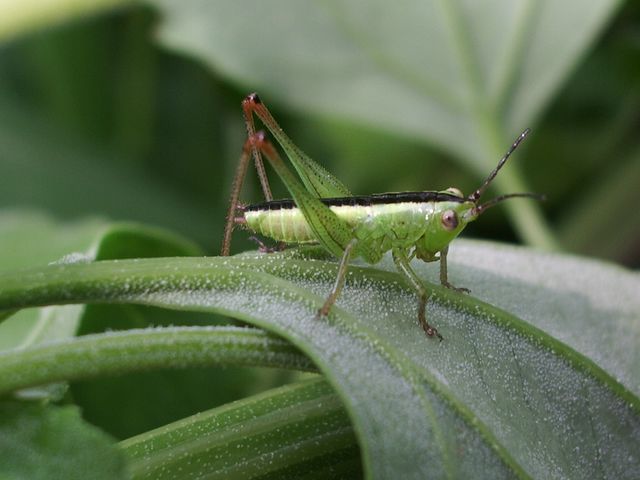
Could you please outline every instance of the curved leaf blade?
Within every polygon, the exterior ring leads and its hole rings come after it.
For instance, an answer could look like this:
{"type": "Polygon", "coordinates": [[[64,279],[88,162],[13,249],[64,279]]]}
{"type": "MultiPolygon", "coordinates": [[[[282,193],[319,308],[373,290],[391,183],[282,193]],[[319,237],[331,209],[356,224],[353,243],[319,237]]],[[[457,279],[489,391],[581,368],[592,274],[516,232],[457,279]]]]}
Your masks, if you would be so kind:
{"type": "Polygon", "coordinates": [[[154,0],[166,16],[160,37],[167,45],[198,57],[211,66],[247,84],[259,87],[280,99],[305,110],[348,117],[394,131],[428,139],[480,167],[483,174],[494,161],[493,155],[485,159],[487,135],[481,130],[496,121],[508,136],[515,135],[528,125],[550,99],[577,59],[601,29],[619,3],[614,0],[599,0],[585,4],[576,0],[568,2],[499,1],[479,3],[459,0],[451,2],[424,2],[408,0],[401,3],[375,2],[299,2],[283,0],[267,4],[255,0],[211,2],[192,0],[178,4],[162,0],[154,0]]]}
{"type": "MultiPolygon", "coordinates": [[[[172,259],[128,261],[50,267],[45,274],[35,272],[11,279],[4,276],[0,305],[7,309],[40,302],[120,301],[148,303],[176,308],[221,311],[268,328],[287,338],[312,357],[343,398],[360,440],[367,472],[374,478],[483,475],[489,478],[521,476],[580,478],[597,470],[618,478],[634,478],[640,470],[640,461],[634,447],[640,439],[640,410],[638,399],[592,361],[534,327],[493,306],[434,287],[434,301],[428,305],[430,317],[446,338],[441,344],[426,339],[415,325],[415,298],[398,283],[398,275],[369,268],[353,268],[338,306],[325,321],[315,320],[315,312],[334,279],[335,265],[313,261],[251,255],[229,259],[172,259]]],[[[533,262],[537,254],[520,250],[520,268],[533,262]]],[[[523,295],[520,301],[534,311],[540,300],[523,295]]],[[[637,276],[624,282],[637,286],[637,276]]]]}
{"type": "Polygon", "coordinates": [[[354,433],[347,416],[337,396],[323,379],[318,378],[285,386],[199,414],[121,442],[120,446],[129,458],[133,479],[190,478],[298,478],[359,478],[361,474],[359,453],[354,433]]]}
{"type": "Polygon", "coordinates": [[[157,369],[182,368],[193,366],[254,366],[297,369],[314,371],[312,364],[289,343],[274,337],[261,330],[237,327],[167,327],[150,329],[136,329],[83,336],[77,339],[50,343],[30,348],[0,352],[0,396],[15,390],[46,384],[55,381],[69,381],[157,369]]]}
{"type": "MultiPolygon", "coordinates": [[[[0,258],[4,270],[47,264],[51,262],[86,262],[103,259],[182,255],[198,255],[202,252],[195,244],[166,230],[130,223],[111,223],[99,218],[90,218],[79,221],[61,222],[39,211],[28,209],[0,209],[0,258]]],[[[73,307],[62,307],[20,312],[16,317],[0,325],[0,349],[37,344],[41,342],[74,337],[85,308],[73,307]]]]}

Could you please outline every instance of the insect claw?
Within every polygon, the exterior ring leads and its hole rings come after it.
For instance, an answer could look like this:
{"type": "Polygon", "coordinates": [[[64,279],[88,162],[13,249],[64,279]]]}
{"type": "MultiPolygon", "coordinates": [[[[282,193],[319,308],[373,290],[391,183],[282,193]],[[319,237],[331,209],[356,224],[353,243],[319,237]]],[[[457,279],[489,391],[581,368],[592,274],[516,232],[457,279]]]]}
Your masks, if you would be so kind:
{"type": "Polygon", "coordinates": [[[439,339],[440,343],[444,339],[440,333],[433,327],[428,325],[425,330],[426,335],[430,337],[436,336],[439,339]]]}
{"type": "Polygon", "coordinates": [[[249,239],[257,243],[259,248],[259,252],[262,253],[272,253],[280,251],[284,250],[283,249],[283,244],[281,243],[278,244],[274,247],[269,247],[258,238],[254,236],[250,236],[249,239]]]}
{"type": "Polygon", "coordinates": [[[471,293],[471,290],[467,288],[463,287],[456,287],[448,282],[443,284],[444,287],[455,291],[460,293],[469,294],[471,293]]]}

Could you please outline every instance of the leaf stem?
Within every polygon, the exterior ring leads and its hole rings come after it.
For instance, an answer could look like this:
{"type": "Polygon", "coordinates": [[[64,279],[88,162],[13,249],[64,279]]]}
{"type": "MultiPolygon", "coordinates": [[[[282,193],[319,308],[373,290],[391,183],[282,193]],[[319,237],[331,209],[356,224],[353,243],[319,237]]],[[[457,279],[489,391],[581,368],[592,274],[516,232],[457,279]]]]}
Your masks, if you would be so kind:
{"type": "Polygon", "coordinates": [[[121,442],[120,446],[130,461],[130,469],[134,479],[173,478],[199,478],[206,469],[206,478],[252,478],[265,475],[280,478],[333,478],[337,475],[341,478],[359,478],[361,474],[360,454],[350,421],[338,397],[324,379],[317,378],[284,386],[192,416],[121,442]]]}
{"type": "Polygon", "coordinates": [[[259,329],[234,327],[172,327],[131,330],[90,335],[71,340],[46,344],[26,349],[12,350],[0,354],[0,395],[19,389],[65,380],[74,380],[160,368],[180,368],[196,366],[226,365],[271,367],[315,371],[312,362],[289,343],[259,329]]]}
{"type": "MultiPolygon", "coordinates": [[[[509,143],[506,130],[502,125],[500,103],[492,99],[481,73],[477,59],[473,54],[472,42],[461,11],[454,5],[443,1],[442,5],[452,32],[458,61],[467,81],[467,86],[472,95],[470,114],[474,121],[481,144],[484,148],[480,149],[472,163],[485,168],[492,168],[495,160],[501,158],[509,143]]],[[[521,238],[529,245],[547,250],[560,251],[559,243],[541,214],[539,207],[529,202],[506,202],[507,212],[521,238]]],[[[502,194],[529,190],[521,176],[516,164],[501,172],[495,180],[496,185],[502,194]]]]}

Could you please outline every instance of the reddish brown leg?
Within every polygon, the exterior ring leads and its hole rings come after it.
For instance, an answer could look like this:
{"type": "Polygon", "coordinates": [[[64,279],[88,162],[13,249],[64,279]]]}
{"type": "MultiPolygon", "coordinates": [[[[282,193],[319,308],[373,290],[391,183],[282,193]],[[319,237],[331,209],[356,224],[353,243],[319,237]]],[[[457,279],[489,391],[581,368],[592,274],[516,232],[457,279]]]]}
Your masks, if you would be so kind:
{"type": "Polygon", "coordinates": [[[236,217],[239,205],[239,197],[243,182],[246,175],[249,159],[249,154],[245,147],[238,163],[231,190],[231,194],[224,232],[221,252],[221,256],[228,256],[230,252],[231,239],[234,227],[237,222],[236,217]]]}
{"type": "Polygon", "coordinates": [[[258,249],[260,253],[273,253],[282,251],[286,248],[286,244],[280,242],[274,246],[270,247],[257,237],[255,236],[251,236],[248,238],[258,244],[258,249]]]}
{"type": "MultiPolygon", "coordinates": [[[[275,128],[281,129],[261,102],[256,92],[247,96],[242,102],[242,107],[248,138],[253,138],[256,132],[253,117],[254,111],[265,124],[269,121],[269,126],[275,125],[275,128]]],[[[266,173],[262,156],[258,148],[252,147],[251,149],[255,165],[263,192],[266,201],[271,201],[273,198],[266,173]]]]}
{"type": "MultiPolygon", "coordinates": [[[[254,160],[255,165],[263,192],[266,201],[271,201],[273,198],[260,151],[250,142],[246,142],[236,170],[232,187],[229,208],[227,214],[221,253],[222,256],[228,256],[230,253],[231,240],[238,208],[239,198],[244,180],[247,172],[250,150],[254,160]],[[249,150],[247,150],[247,145],[249,145],[249,150]]],[[[244,99],[242,103],[243,114],[248,137],[251,138],[255,136],[255,127],[253,119],[253,113],[258,105],[262,107],[257,109],[257,113],[261,119],[264,111],[268,115],[264,118],[271,119],[273,124],[280,128],[259,100],[256,94],[251,94],[244,99]]]]}
{"type": "MultiPolygon", "coordinates": [[[[300,179],[307,189],[318,197],[349,196],[350,192],[345,186],[331,175],[322,167],[313,161],[302,151],[296,145],[284,132],[256,93],[252,93],[245,98],[242,105],[249,136],[255,131],[253,120],[254,113],[272,134],[276,142],[280,145],[287,155],[291,159],[300,179]],[[294,157],[298,161],[293,161],[294,157]]],[[[259,170],[263,163],[259,150],[254,150],[253,153],[261,180],[264,179],[263,190],[267,189],[266,175],[259,170]]],[[[270,200],[265,191],[265,197],[270,200]]]]}
{"type": "Polygon", "coordinates": [[[320,166],[315,163],[301,151],[285,133],[262,102],[256,93],[251,93],[243,100],[242,107],[248,138],[235,175],[225,229],[222,251],[221,255],[228,255],[230,251],[230,245],[239,196],[247,169],[249,156],[253,157],[263,192],[266,201],[271,201],[273,198],[264,166],[263,155],[277,155],[271,144],[264,141],[264,134],[256,133],[253,114],[255,114],[271,133],[290,158],[294,157],[304,165],[304,169],[311,171],[314,175],[308,175],[297,167],[300,178],[308,190],[318,196],[336,196],[335,191],[343,191],[345,197],[351,193],[338,181],[334,179],[320,166]],[[316,182],[315,178],[324,178],[316,182]]]}
{"type": "MultiPolygon", "coordinates": [[[[274,166],[283,165],[282,160],[273,146],[267,139],[264,131],[259,131],[254,133],[246,140],[234,179],[231,196],[224,233],[223,243],[221,253],[222,256],[228,256],[230,251],[231,236],[235,225],[244,223],[242,217],[236,217],[237,212],[243,210],[239,203],[239,196],[247,169],[250,156],[250,152],[257,152],[262,162],[262,154],[270,158],[274,166]]],[[[280,244],[279,248],[284,248],[284,244],[280,244]]],[[[252,126],[247,128],[253,128],[253,124],[252,126]]]]}

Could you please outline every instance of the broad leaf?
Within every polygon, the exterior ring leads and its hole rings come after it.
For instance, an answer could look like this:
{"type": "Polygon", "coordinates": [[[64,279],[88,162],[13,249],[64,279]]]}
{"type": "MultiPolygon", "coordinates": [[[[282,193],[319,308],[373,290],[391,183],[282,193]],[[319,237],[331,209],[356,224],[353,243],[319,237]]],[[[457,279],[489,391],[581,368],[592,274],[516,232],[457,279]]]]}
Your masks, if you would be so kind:
{"type": "MultiPolygon", "coordinates": [[[[212,211],[167,187],[167,183],[151,175],[124,155],[115,153],[102,145],[94,145],[87,139],[70,134],[60,127],[48,124],[39,116],[5,98],[0,89],[0,100],[6,105],[0,112],[0,204],[34,206],[57,214],[66,218],[73,218],[95,215],[97,211],[116,219],[166,226],[191,238],[209,240],[215,230],[210,222],[212,211]]],[[[42,245],[43,253],[48,250],[48,246],[42,245]]]]}
{"type": "Polygon", "coordinates": [[[640,475],[640,458],[636,447],[640,439],[640,410],[637,361],[639,276],[616,267],[574,258],[494,245],[460,241],[452,249],[451,273],[453,281],[475,291],[471,298],[433,286],[427,314],[445,338],[442,343],[426,338],[416,324],[416,300],[397,274],[368,267],[353,267],[337,307],[327,319],[316,320],[315,313],[333,282],[336,264],[295,257],[296,251],[278,255],[247,255],[231,258],[154,259],[53,266],[0,277],[0,308],[12,309],[37,304],[89,302],[133,302],[180,309],[223,312],[274,331],[293,342],[313,359],[340,395],[352,419],[361,446],[365,471],[373,478],[474,477],[503,478],[515,476],[585,478],[596,472],[615,478],[634,478],[640,475]]]}
{"type": "MultiPolygon", "coordinates": [[[[91,379],[71,384],[71,390],[76,404],[80,406],[86,419],[119,438],[131,436],[212,406],[224,403],[282,382],[286,379],[274,372],[263,372],[239,368],[208,370],[193,367],[188,371],[147,371],[114,378],[91,379]],[[203,384],[215,384],[217,388],[202,389],[203,384]],[[149,398],[157,399],[149,405],[149,398]]],[[[75,222],[58,222],[43,214],[25,210],[7,210],[0,212],[0,258],[7,267],[43,265],[56,260],[65,263],[121,258],[200,254],[199,249],[190,242],[163,230],[132,224],[110,224],[103,220],[87,220],[75,222]]],[[[170,310],[128,305],[74,305],[21,311],[0,325],[0,338],[5,349],[16,347],[24,348],[68,340],[79,334],[163,325],[206,325],[219,323],[220,319],[208,314],[192,313],[188,315],[170,310]]],[[[64,393],[66,385],[55,384],[49,387],[20,391],[21,396],[58,398],[64,393]]],[[[90,363],[91,354],[85,351],[70,363],[90,363]]]]}
{"type": "MultiPolygon", "coordinates": [[[[431,2],[412,0],[400,1],[303,2],[287,0],[265,2],[253,0],[185,1],[152,0],[166,16],[160,37],[166,45],[202,60],[210,67],[257,91],[298,108],[317,114],[339,116],[426,140],[454,154],[484,178],[516,134],[531,126],[583,52],[599,32],[620,2],[613,0],[542,2],[502,0],[490,2],[451,1],[431,2]]],[[[509,204],[513,222],[530,242],[550,246],[553,238],[531,203],[509,204]]],[[[496,182],[504,192],[527,189],[514,164],[496,182]]]]}
{"type": "Polygon", "coordinates": [[[59,407],[6,401],[0,402],[0,476],[4,479],[77,479],[113,480],[126,478],[124,456],[116,450],[113,440],[99,430],[83,421],[77,408],[72,406],[59,407]]]}
{"type": "MultiPolygon", "coordinates": [[[[67,255],[76,254],[66,257],[67,261],[93,260],[96,256],[85,253],[94,248],[96,239],[106,227],[106,222],[99,219],[87,219],[81,222],[68,222],[61,225],[43,213],[24,209],[5,209],[0,211],[0,257],[3,269],[12,269],[29,266],[44,265],[61,259],[67,255]]],[[[43,338],[51,340],[73,336],[77,328],[79,314],[83,309],[79,307],[63,307],[59,308],[32,309],[21,312],[0,324],[0,350],[18,346],[25,346],[38,343],[43,338]]]]}
{"type": "MultiPolygon", "coordinates": [[[[70,222],[59,222],[41,212],[25,209],[6,209],[0,211],[0,258],[3,269],[42,265],[52,262],[87,262],[98,259],[129,258],[135,257],[198,254],[200,250],[190,242],[162,230],[128,224],[110,224],[105,220],[96,218],[70,222]]],[[[75,335],[85,309],[76,307],[63,307],[20,312],[17,316],[0,325],[0,349],[19,345],[23,347],[41,342],[67,338],[75,335]]]]}
{"type": "Polygon", "coordinates": [[[52,2],[43,2],[39,0],[25,0],[20,2],[5,6],[3,14],[0,18],[0,42],[6,42],[27,33],[77,18],[92,15],[129,4],[131,0],[101,0],[95,1],[59,0],[52,2]]]}

